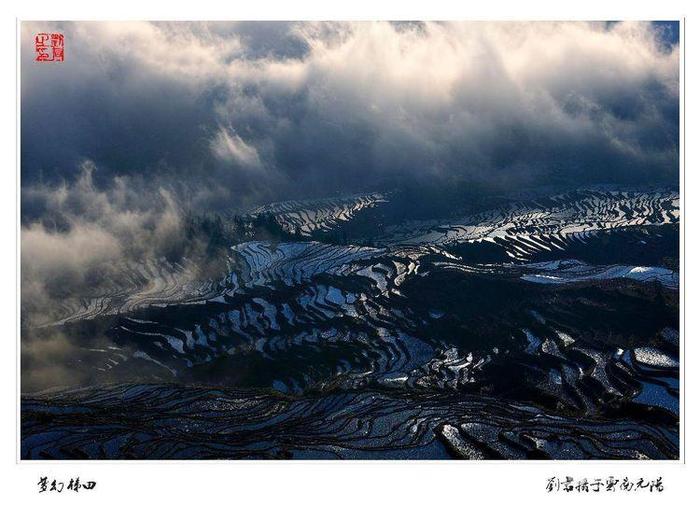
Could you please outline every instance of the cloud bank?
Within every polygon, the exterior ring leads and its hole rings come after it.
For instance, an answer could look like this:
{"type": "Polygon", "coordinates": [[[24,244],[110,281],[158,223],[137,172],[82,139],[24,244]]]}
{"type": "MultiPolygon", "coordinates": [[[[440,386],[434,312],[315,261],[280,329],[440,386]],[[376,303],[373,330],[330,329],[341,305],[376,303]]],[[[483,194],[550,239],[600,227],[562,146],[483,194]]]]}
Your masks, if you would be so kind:
{"type": "Polygon", "coordinates": [[[81,160],[89,159],[97,165],[96,185],[105,185],[115,176],[131,176],[186,189],[177,195],[193,207],[247,206],[262,201],[371,188],[380,182],[425,179],[487,180],[518,185],[548,182],[676,182],[678,151],[678,46],[665,40],[658,26],[641,22],[605,23],[334,23],[137,23],[22,23],[22,174],[25,184],[79,178],[81,160]],[[66,62],[52,65],[33,63],[32,34],[41,31],[62,31],[66,37],[66,62]]]}

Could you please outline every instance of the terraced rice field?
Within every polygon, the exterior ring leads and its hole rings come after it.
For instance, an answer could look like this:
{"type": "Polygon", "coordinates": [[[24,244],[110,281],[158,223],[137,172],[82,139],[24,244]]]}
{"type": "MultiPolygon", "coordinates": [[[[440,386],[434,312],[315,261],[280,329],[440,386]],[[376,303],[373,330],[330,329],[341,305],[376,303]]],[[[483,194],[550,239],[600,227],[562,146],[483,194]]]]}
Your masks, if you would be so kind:
{"type": "Polygon", "coordinates": [[[271,204],[250,213],[271,214],[292,239],[246,241],[231,246],[218,262],[222,269],[218,276],[202,278],[195,261],[146,260],[134,266],[123,266],[90,293],[66,300],[59,316],[48,316],[32,333],[74,336],[80,353],[73,360],[91,387],[25,394],[22,399],[22,456],[28,458],[674,458],[678,457],[679,272],[663,260],[678,257],[679,196],[674,190],[617,190],[583,189],[461,217],[391,224],[362,241],[323,243],[316,235],[352,221],[357,212],[376,213],[391,198],[377,194],[317,201],[271,204]],[[90,343],[99,334],[108,345],[90,343]]]}

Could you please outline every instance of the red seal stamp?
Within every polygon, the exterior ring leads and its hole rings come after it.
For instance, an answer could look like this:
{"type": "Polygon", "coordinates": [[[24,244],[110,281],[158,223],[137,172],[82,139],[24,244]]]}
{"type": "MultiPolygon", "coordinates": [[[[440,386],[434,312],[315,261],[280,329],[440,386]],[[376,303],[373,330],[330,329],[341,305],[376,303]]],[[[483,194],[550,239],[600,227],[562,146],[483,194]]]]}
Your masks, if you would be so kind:
{"type": "Polygon", "coordinates": [[[63,62],[65,57],[64,46],[64,35],[61,33],[37,33],[34,38],[36,55],[35,61],[40,62],[63,62]]]}

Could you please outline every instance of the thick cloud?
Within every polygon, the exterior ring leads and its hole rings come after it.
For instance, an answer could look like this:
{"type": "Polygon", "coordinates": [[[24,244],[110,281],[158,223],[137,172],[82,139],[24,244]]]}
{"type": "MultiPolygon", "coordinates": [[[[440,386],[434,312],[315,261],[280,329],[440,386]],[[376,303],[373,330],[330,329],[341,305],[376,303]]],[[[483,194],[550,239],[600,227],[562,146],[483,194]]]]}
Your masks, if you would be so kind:
{"type": "Polygon", "coordinates": [[[246,206],[257,201],[371,188],[383,180],[457,178],[508,182],[512,184],[676,181],[678,156],[678,49],[658,26],[644,23],[22,23],[22,174],[25,184],[78,178],[80,161],[91,159],[97,166],[96,185],[107,185],[113,176],[133,175],[160,186],[181,187],[178,197],[194,207],[246,206]],[[62,31],[66,37],[66,62],[59,64],[33,63],[32,34],[41,31],[62,31]]]}

